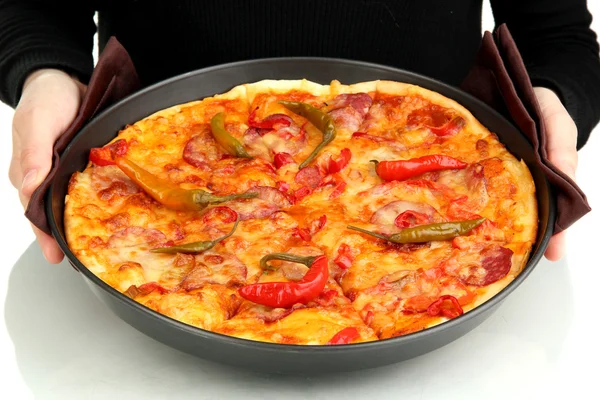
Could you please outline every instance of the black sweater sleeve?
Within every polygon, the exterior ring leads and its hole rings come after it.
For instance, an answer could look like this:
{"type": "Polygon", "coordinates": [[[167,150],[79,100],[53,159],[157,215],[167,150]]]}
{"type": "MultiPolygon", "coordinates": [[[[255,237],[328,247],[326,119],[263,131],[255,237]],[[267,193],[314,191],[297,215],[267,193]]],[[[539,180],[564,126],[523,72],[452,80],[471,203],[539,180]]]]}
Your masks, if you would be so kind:
{"type": "Polygon", "coordinates": [[[88,1],[63,0],[59,1],[29,0],[0,0],[0,101],[14,107],[19,100],[23,83],[29,73],[41,68],[58,68],[74,75],[86,83],[93,71],[93,38],[96,28],[93,18],[94,12],[88,1]]]}
{"type": "Polygon", "coordinates": [[[506,23],[520,50],[534,86],[542,86],[555,90],[578,127],[578,150],[586,143],[591,132],[600,119],[600,70],[599,47],[596,34],[590,28],[592,17],[587,8],[586,0],[491,0],[496,25],[506,23]]]}

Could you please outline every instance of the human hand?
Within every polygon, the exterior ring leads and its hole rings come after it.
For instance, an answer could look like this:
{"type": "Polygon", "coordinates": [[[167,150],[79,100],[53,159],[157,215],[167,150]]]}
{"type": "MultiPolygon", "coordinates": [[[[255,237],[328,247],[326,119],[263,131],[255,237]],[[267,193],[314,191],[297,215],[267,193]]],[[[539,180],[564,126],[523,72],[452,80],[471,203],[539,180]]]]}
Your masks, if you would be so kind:
{"type": "MultiPolygon", "coordinates": [[[[577,143],[577,128],[574,122],[556,94],[552,90],[541,87],[535,87],[534,91],[540,105],[543,119],[547,130],[547,146],[548,159],[558,168],[575,181],[578,162],[578,155],[576,147],[577,143]]],[[[547,249],[544,256],[551,261],[556,261],[563,257],[565,246],[565,231],[553,236],[550,241],[547,249]]]]}
{"type": "MultiPolygon", "coordinates": [[[[30,74],[24,84],[20,101],[15,110],[12,127],[13,150],[9,173],[9,177],[14,187],[18,190],[21,203],[26,208],[33,193],[47,175],[51,168],[54,143],[70,124],[77,114],[81,99],[87,87],[63,71],[52,69],[43,69],[30,74]]],[[[44,255],[49,262],[55,264],[60,262],[63,258],[63,254],[53,238],[32,225],[33,230],[44,255]]]]}

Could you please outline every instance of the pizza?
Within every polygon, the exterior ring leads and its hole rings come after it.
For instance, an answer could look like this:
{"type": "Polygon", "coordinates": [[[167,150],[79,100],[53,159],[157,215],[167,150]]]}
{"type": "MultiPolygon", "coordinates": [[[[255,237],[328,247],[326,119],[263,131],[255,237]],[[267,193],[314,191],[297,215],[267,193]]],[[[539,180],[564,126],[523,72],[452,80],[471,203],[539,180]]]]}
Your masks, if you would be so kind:
{"type": "Polygon", "coordinates": [[[306,80],[268,80],[236,86],[228,92],[164,109],[123,128],[109,144],[91,150],[86,168],[70,177],[64,221],[68,245],[76,257],[106,284],[144,306],[180,322],[220,334],[262,342],[305,345],[335,345],[376,341],[421,331],[453,319],[481,305],[507,286],[524,268],[536,238],[538,217],[534,183],[527,165],[516,157],[462,105],[431,90],[401,82],[374,81],[345,85],[336,80],[325,86],[306,80]]]}

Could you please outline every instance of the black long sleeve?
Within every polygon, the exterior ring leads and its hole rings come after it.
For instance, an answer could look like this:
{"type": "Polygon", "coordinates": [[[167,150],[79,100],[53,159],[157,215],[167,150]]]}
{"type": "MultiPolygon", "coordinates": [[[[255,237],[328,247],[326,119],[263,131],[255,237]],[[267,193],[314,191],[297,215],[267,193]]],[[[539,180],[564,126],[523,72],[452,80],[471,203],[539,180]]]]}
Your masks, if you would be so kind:
{"type": "Polygon", "coordinates": [[[14,107],[19,100],[23,82],[29,73],[41,68],[58,68],[75,75],[85,82],[93,71],[93,38],[96,28],[93,18],[94,11],[87,1],[0,0],[0,100],[14,107]]]}
{"type": "MultiPolygon", "coordinates": [[[[94,10],[99,14],[99,50],[113,34],[130,53],[143,85],[195,69],[222,63],[262,57],[311,56],[354,59],[390,65],[430,76],[456,86],[463,80],[475,58],[481,39],[481,16],[482,0],[361,0],[215,0],[166,2],[162,0],[106,0],[84,1],[65,0],[50,2],[30,0],[0,1],[0,100],[12,106],[18,102],[23,81],[31,71],[44,67],[60,68],[76,75],[86,83],[93,69],[92,38],[96,28],[93,22],[94,10]]],[[[591,17],[585,0],[491,0],[496,23],[507,23],[522,53],[534,85],[549,87],[557,92],[577,125],[579,133],[578,148],[582,147],[600,119],[600,65],[596,35],[590,28],[591,17]]]]}
{"type": "Polygon", "coordinates": [[[600,119],[600,68],[599,47],[596,34],[589,28],[592,20],[585,0],[492,0],[491,3],[497,24],[506,23],[518,46],[534,86],[544,86],[556,91],[578,127],[578,148],[582,147],[587,141],[592,130],[600,119]]]}

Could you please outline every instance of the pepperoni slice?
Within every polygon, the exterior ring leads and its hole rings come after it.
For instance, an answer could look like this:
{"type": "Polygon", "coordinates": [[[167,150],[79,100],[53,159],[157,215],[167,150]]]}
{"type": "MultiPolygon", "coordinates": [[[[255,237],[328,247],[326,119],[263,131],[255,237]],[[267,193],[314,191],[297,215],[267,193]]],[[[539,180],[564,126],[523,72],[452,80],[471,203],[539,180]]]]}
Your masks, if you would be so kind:
{"type": "Polygon", "coordinates": [[[203,222],[212,227],[227,223],[235,222],[237,218],[237,213],[230,208],[225,206],[218,206],[209,209],[203,216],[203,222]]]}
{"type": "Polygon", "coordinates": [[[247,276],[247,268],[235,255],[222,255],[215,257],[215,254],[203,254],[195,257],[197,258],[196,267],[181,281],[181,287],[185,290],[189,291],[198,289],[208,284],[220,284],[230,286],[240,286],[244,284],[247,276]]]}
{"type": "Polygon", "coordinates": [[[298,303],[289,308],[277,308],[259,307],[255,307],[251,312],[252,316],[262,320],[266,323],[272,323],[280,320],[288,316],[296,310],[306,308],[306,305],[298,303]]]}
{"type": "Polygon", "coordinates": [[[314,166],[310,166],[300,170],[296,175],[295,180],[299,185],[308,187],[314,190],[320,184],[323,177],[318,167],[314,166]]]}
{"type": "Polygon", "coordinates": [[[407,119],[407,127],[411,128],[424,127],[428,128],[431,133],[441,137],[453,135],[460,131],[466,124],[465,120],[461,117],[454,114],[451,110],[432,104],[413,111],[409,115],[407,119]]]}
{"type": "Polygon", "coordinates": [[[139,187],[133,182],[121,171],[115,166],[111,166],[103,168],[92,168],[91,185],[101,199],[108,201],[117,196],[125,196],[134,194],[140,191],[139,187]]]}
{"type": "Polygon", "coordinates": [[[258,186],[248,190],[247,193],[259,193],[257,198],[264,201],[277,206],[280,208],[290,207],[291,203],[287,196],[282,192],[276,188],[272,187],[264,186],[258,186]]]}
{"type": "Polygon", "coordinates": [[[290,206],[291,202],[286,195],[276,188],[263,186],[259,186],[250,189],[246,192],[251,193],[258,193],[258,197],[247,200],[236,200],[228,203],[228,207],[234,210],[239,216],[240,220],[256,219],[265,218],[275,213],[281,209],[290,206]]]}
{"type": "Polygon", "coordinates": [[[254,157],[259,157],[265,159],[270,159],[270,151],[261,134],[259,129],[255,128],[248,128],[244,134],[242,139],[246,148],[247,148],[250,155],[254,157]]]}
{"type": "Polygon", "coordinates": [[[209,163],[220,160],[224,154],[213,138],[208,126],[202,125],[199,129],[199,133],[191,138],[184,147],[183,156],[184,161],[197,168],[209,171],[209,163]]]}
{"type": "Polygon", "coordinates": [[[342,94],[337,96],[329,106],[329,114],[338,128],[344,128],[353,132],[358,130],[370,108],[372,104],[372,99],[367,93],[357,93],[355,94],[342,94]]]}
{"type": "Polygon", "coordinates": [[[116,248],[136,246],[146,244],[164,243],[167,239],[164,233],[156,229],[148,229],[137,226],[133,226],[117,232],[110,237],[107,244],[109,248],[116,248]]]}
{"type": "Polygon", "coordinates": [[[307,143],[306,133],[304,129],[296,124],[290,117],[282,114],[273,114],[261,122],[262,126],[271,126],[268,128],[260,128],[251,126],[243,135],[243,141],[249,152],[253,156],[271,160],[271,154],[286,153],[293,156],[303,150],[307,143]]]}
{"type": "Polygon", "coordinates": [[[388,203],[375,212],[371,218],[370,222],[379,225],[395,225],[401,228],[409,227],[411,223],[428,223],[432,222],[434,217],[437,213],[433,207],[427,204],[408,201],[399,200],[388,203]]]}
{"type": "Polygon", "coordinates": [[[464,283],[476,286],[485,286],[498,281],[506,276],[510,271],[512,264],[512,259],[513,251],[507,248],[497,245],[493,245],[483,250],[481,254],[482,255],[481,268],[475,267],[468,267],[468,274],[463,275],[464,268],[461,272],[460,278],[464,283]]]}

